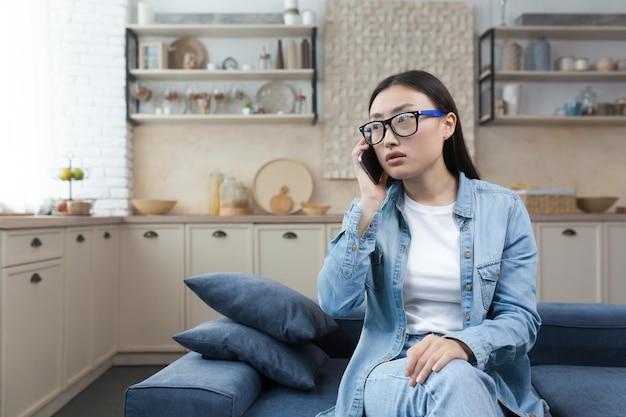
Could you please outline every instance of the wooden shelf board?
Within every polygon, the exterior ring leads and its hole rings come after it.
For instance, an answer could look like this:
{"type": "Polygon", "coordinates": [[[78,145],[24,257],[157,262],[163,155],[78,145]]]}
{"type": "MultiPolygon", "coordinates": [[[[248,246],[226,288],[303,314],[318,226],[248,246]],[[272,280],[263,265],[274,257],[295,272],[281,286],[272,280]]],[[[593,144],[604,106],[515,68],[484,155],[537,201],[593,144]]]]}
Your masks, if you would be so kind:
{"type": "Polygon", "coordinates": [[[141,114],[134,114],[130,116],[131,121],[136,124],[189,124],[194,123],[198,124],[241,123],[313,123],[315,118],[313,114],[268,114],[238,115],[234,114],[214,115],[203,115],[193,114],[171,115],[141,114]]]}
{"type": "Polygon", "coordinates": [[[626,26],[501,26],[493,28],[497,38],[502,39],[527,38],[525,39],[534,38],[545,37],[552,40],[582,40],[586,41],[607,40],[617,40],[626,39],[626,26]]]}
{"type": "Polygon", "coordinates": [[[304,37],[310,36],[315,26],[307,25],[260,24],[165,24],[133,25],[135,24],[126,26],[139,36],[168,36],[221,37],[304,37]]]}
{"type": "Polygon", "coordinates": [[[134,78],[144,80],[176,81],[179,80],[214,80],[218,81],[231,80],[310,80],[313,74],[313,69],[279,70],[207,70],[198,69],[196,70],[172,69],[156,70],[134,69],[129,72],[134,78]]]}
{"type": "Polygon", "coordinates": [[[544,117],[540,116],[497,116],[493,121],[488,121],[489,115],[484,115],[479,122],[491,125],[512,125],[559,126],[565,127],[578,126],[596,126],[600,125],[611,126],[626,126],[626,116],[548,116],[544,117]]]}

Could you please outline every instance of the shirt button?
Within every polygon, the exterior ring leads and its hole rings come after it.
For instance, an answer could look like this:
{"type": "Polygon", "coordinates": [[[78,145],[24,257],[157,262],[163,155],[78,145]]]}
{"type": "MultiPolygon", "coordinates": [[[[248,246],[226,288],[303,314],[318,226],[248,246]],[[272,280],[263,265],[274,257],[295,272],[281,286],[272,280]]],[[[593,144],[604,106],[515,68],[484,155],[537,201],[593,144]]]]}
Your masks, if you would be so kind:
{"type": "Polygon", "coordinates": [[[465,287],[465,288],[467,291],[471,291],[472,290],[472,286],[471,284],[467,284],[465,287]]]}
{"type": "Polygon", "coordinates": [[[469,227],[468,226],[464,226],[462,230],[464,231],[468,231],[469,229],[469,227]]]}
{"type": "Polygon", "coordinates": [[[465,258],[471,258],[471,252],[467,251],[469,252],[465,252],[465,258]]]}
{"type": "Polygon", "coordinates": [[[465,317],[465,321],[470,321],[470,315],[466,315],[465,317]]]}
{"type": "Polygon", "coordinates": [[[353,252],[354,251],[357,249],[357,245],[355,244],[353,244],[351,248],[353,252]]]}

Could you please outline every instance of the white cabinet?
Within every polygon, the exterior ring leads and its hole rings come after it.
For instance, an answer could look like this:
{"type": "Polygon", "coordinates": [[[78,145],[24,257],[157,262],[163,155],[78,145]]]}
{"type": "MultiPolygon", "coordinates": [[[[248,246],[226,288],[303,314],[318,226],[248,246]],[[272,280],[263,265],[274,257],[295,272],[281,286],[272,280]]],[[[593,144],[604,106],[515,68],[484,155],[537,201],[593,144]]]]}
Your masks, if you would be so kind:
{"type": "Polygon", "coordinates": [[[66,229],[65,312],[65,341],[64,358],[66,387],[72,385],[94,368],[112,358],[116,351],[117,309],[117,293],[119,246],[119,233],[116,226],[102,226],[98,227],[71,227],[66,229]]]}
{"type": "Polygon", "coordinates": [[[309,297],[317,297],[317,287],[316,282],[318,273],[323,263],[326,253],[327,234],[325,224],[285,224],[281,225],[257,224],[254,229],[255,273],[274,279],[292,288],[309,297]]]}
{"type": "Polygon", "coordinates": [[[618,304],[626,304],[626,223],[607,223],[604,225],[606,256],[606,286],[607,302],[618,304]]]}
{"type": "Polygon", "coordinates": [[[123,228],[120,238],[120,313],[118,348],[120,352],[175,352],[182,351],[181,347],[171,337],[184,329],[184,286],[183,281],[185,277],[184,258],[185,249],[184,228],[182,224],[148,224],[144,225],[130,225],[123,228]]]}
{"type": "Polygon", "coordinates": [[[93,301],[92,297],[95,278],[92,259],[94,243],[94,231],[90,228],[68,228],[66,232],[66,260],[64,316],[65,324],[64,358],[65,372],[65,379],[68,386],[72,385],[90,370],[92,365],[91,348],[92,332],[96,331],[93,326],[93,301]]]}
{"type": "Polygon", "coordinates": [[[536,223],[535,228],[539,255],[537,284],[539,301],[544,302],[586,302],[591,303],[603,301],[602,268],[602,227],[600,223],[574,223],[557,222],[553,223],[536,223]]]}
{"type": "MultiPolygon", "coordinates": [[[[233,224],[187,225],[186,230],[187,249],[186,258],[186,276],[193,276],[213,272],[245,272],[254,273],[253,253],[252,224],[241,224],[233,224]]],[[[186,327],[190,328],[205,321],[221,316],[209,307],[186,287],[186,327]]]]}
{"type": "Polygon", "coordinates": [[[21,230],[0,232],[0,384],[0,416],[5,417],[19,417],[29,415],[57,396],[62,388],[63,304],[63,229],[40,229],[36,230],[21,230]]]}
{"type": "Polygon", "coordinates": [[[91,296],[93,305],[92,336],[91,342],[92,348],[92,366],[97,366],[113,357],[117,348],[118,300],[119,251],[120,235],[119,226],[97,226],[93,232],[94,253],[92,270],[94,277],[91,296]]]}

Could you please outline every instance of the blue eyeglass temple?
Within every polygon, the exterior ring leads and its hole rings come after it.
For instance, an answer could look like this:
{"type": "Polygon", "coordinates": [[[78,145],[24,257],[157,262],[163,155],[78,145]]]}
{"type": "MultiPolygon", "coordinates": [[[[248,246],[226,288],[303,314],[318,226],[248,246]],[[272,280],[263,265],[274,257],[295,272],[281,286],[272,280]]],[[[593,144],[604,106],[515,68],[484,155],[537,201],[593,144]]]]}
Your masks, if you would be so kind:
{"type": "Polygon", "coordinates": [[[445,115],[445,113],[439,110],[421,110],[423,111],[419,111],[419,115],[436,117],[440,117],[444,115],[445,115]]]}

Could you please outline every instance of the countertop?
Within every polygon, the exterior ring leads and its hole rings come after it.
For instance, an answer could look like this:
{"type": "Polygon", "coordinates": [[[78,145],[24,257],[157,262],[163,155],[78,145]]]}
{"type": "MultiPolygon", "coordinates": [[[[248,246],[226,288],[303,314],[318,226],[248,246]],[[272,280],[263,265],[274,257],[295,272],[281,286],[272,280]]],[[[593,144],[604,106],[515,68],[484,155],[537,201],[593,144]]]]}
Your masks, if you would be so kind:
{"type": "MultiPolygon", "coordinates": [[[[343,214],[331,214],[320,216],[311,216],[302,214],[282,215],[259,214],[236,216],[187,215],[176,214],[169,215],[137,215],[117,217],[101,216],[52,216],[48,215],[22,216],[12,216],[6,215],[0,216],[0,230],[58,227],[87,226],[125,224],[178,224],[205,223],[209,224],[232,223],[277,224],[340,223],[343,218],[343,214]]],[[[588,214],[578,213],[576,214],[536,214],[531,216],[532,222],[566,222],[570,223],[585,222],[626,222],[626,214],[619,213],[588,214]]]]}

